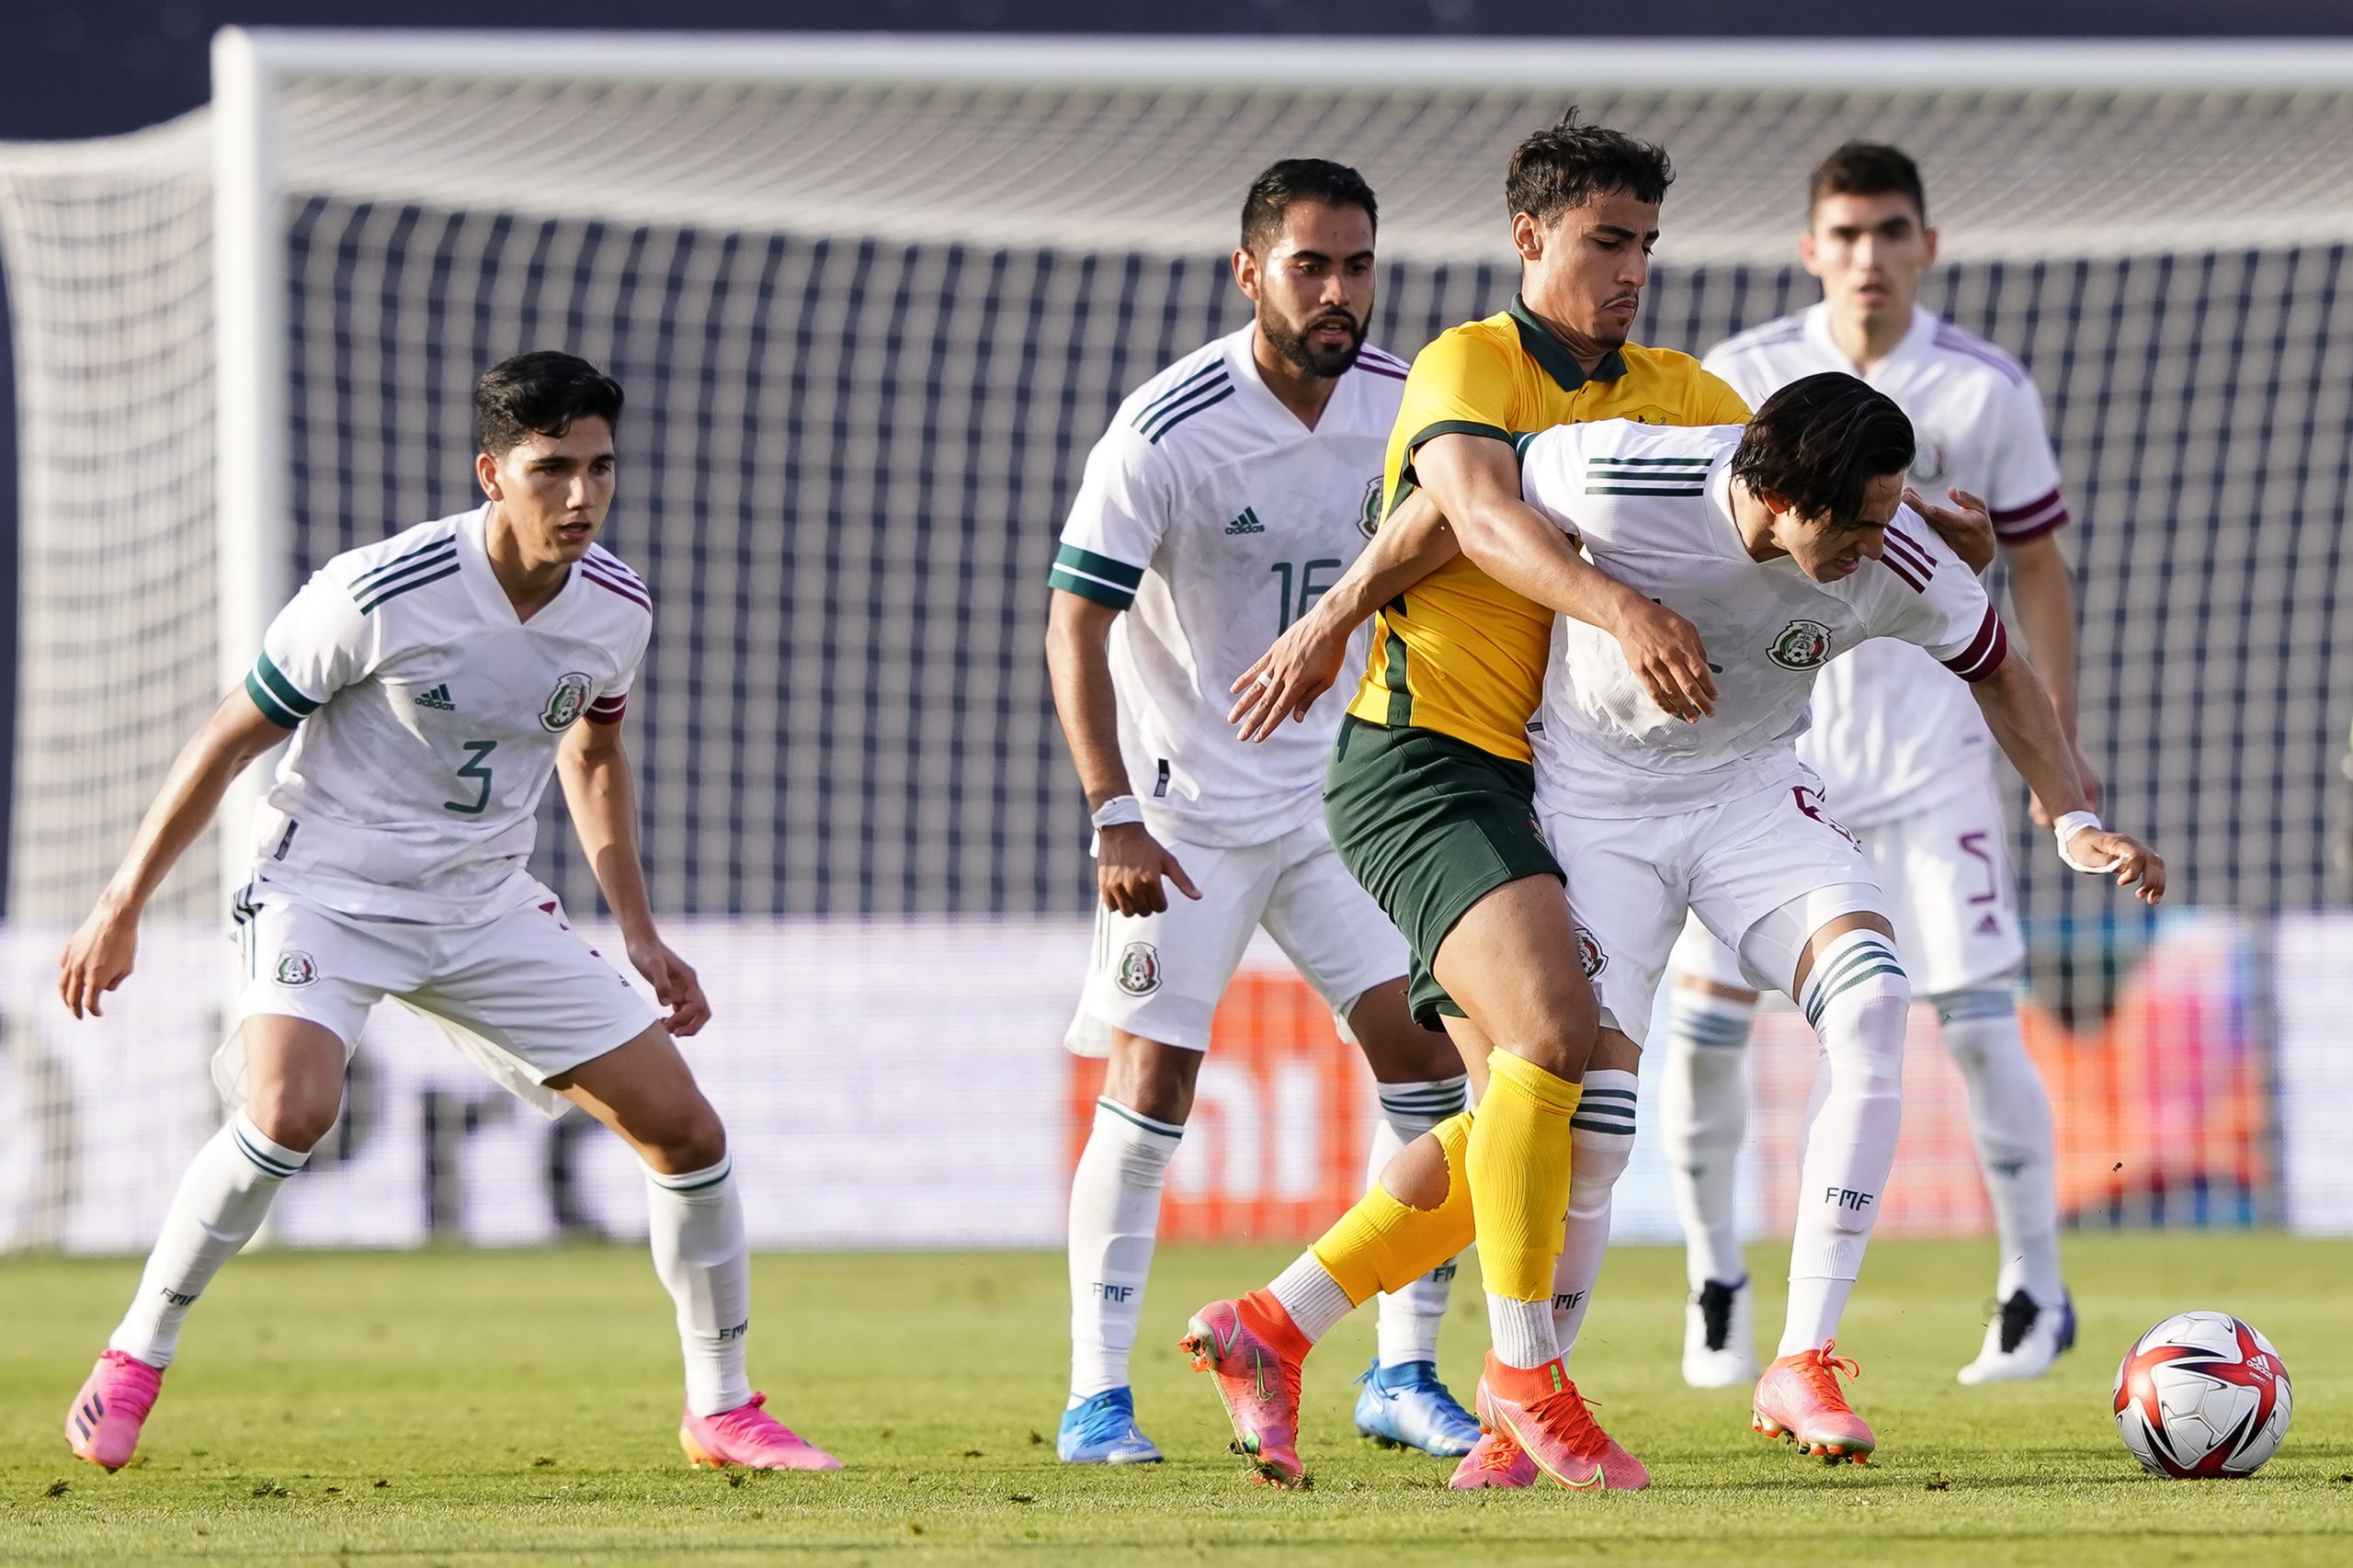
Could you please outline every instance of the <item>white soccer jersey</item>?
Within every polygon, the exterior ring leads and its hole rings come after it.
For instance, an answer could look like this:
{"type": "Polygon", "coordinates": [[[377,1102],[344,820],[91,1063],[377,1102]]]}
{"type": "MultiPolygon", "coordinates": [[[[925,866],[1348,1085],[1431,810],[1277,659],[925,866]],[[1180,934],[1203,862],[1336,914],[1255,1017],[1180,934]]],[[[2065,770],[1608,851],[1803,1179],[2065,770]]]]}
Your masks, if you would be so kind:
{"type": "MultiPolygon", "coordinates": [[[[1912,328],[1886,358],[1865,376],[1832,338],[1826,303],[1727,339],[1703,361],[1755,406],[1794,380],[1828,369],[1857,375],[1897,403],[1915,425],[1917,452],[1911,478],[1924,495],[1942,506],[1955,485],[1985,499],[1998,539],[2013,545],[2056,529],[2069,521],[2040,399],[2024,366],[2007,353],[1917,306],[1912,328]]],[[[1883,641],[1839,659],[1822,675],[1815,697],[1814,724],[1800,750],[1820,775],[1841,818],[1856,827],[1905,814],[1979,778],[1990,760],[1991,738],[1972,703],[1916,649],[1883,641]]]]}
{"type": "Polygon", "coordinates": [[[261,878],[345,914],[445,925],[486,920],[536,888],[523,870],[535,842],[536,818],[564,733],[576,721],[617,722],[651,633],[650,597],[641,581],[610,552],[594,546],[555,597],[527,622],[518,620],[484,553],[485,508],[420,526],[328,561],[271,623],[245,687],[255,703],[296,735],[256,817],[255,853],[261,878]]]}
{"type": "MultiPolygon", "coordinates": [[[[1317,817],[1322,782],[1343,704],[1324,702],[1259,745],[1240,743],[1228,723],[1232,683],[1347,569],[1377,523],[1386,446],[1399,409],[1406,366],[1370,345],[1335,389],[1317,426],[1310,431],[1262,382],[1246,327],[1188,355],[1131,394],[1091,454],[1050,576],[1051,585],[1126,611],[1111,631],[1110,662],[1119,700],[1120,745],[1132,789],[1154,816],[1184,841],[1224,848],[1268,842],[1317,817]]],[[[1362,662],[1365,633],[1359,632],[1351,658],[1362,662]]]]}
{"type": "Polygon", "coordinates": [[[1693,724],[1669,716],[1651,700],[1613,636],[1580,621],[1559,618],[1534,752],[1543,809],[1574,816],[1624,817],[1688,810],[1781,785],[1809,787],[1814,780],[1795,752],[1817,676],[1829,660],[1870,638],[1896,638],[1921,647],[1966,680],[1983,678],[2001,664],[2006,638],[1982,586],[1916,514],[1901,507],[1887,531],[1885,555],[1836,583],[1814,583],[1787,556],[1758,562],[1737,532],[1731,508],[1729,464],[1742,427],[1665,428],[1626,420],[1560,426],[1519,440],[1524,497],[1581,541],[1586,554],[1609,576],[1684,616],[1699,631],[1719,691],[1716,713],[1693,724]]]}

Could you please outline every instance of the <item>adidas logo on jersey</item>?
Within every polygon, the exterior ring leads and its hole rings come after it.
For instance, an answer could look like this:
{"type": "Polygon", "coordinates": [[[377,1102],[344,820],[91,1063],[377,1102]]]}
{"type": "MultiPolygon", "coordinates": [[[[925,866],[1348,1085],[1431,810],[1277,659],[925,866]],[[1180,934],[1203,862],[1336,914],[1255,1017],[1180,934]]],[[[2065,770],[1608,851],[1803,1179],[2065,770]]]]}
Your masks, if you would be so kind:
{"type": "Polygon", "coordinates": [[[450,695],[449,687],[445,682],[420,695],[415,699],[417,706],[446,711],[455,711],[456,705],[450,695]]]}
{"type": "Polygon", "coordinates": [[[1227,523],[1223,531],[1229,536],[1262,534],[1265,530],[1264,526],[1256,517],[1254,508],[1245,508],[1244,512],[1227,523]]]}

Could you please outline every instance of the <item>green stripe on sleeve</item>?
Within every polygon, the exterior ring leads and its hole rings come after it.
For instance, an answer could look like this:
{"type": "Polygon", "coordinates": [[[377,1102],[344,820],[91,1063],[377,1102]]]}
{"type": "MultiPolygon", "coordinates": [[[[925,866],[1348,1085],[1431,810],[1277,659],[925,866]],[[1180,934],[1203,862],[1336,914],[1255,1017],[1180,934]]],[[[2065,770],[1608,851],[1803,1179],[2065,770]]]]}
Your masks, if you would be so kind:
{"type": "Polygon", "coordinates": [[[320,701],[307,698],[277,666],[265,651],[258,655],[253,674],[260,679],[285,710],[299,716],[306,717],[321,706],[320,701]]]}
{"type": "Polygon", "coordinates": [[[1132,605],[1134,595],[1131,592],[1094,579],[1077,575],[1058,566],[1049,574],[1049,588],[1072,594],[1118,610],[1125,610],[1132,605]]]}
{"type": "Polygon", "coordinates": [[[256,707],[268,721],[284,729],[292,730],[298,728],[301,721],[300,717],[287,711],[260,682],[255,673],[248,673],[244,685],[246,693],[256,707]]]}
{"type": "Polygon", "coordinates": [[[1066,543],[1059,547],[1054,566],[1083,575],[1104,580],[1113,585],[1132,591],[1140,585],[1145,569],[1066,543]]]}

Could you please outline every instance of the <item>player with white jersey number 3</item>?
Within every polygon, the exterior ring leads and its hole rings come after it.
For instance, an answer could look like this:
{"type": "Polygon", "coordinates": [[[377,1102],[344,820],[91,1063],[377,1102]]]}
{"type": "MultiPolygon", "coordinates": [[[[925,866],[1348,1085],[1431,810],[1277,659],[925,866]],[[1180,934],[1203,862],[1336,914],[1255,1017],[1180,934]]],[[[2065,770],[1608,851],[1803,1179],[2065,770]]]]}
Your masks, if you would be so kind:
{"type": "MultiPolygon", "coordinates": [[[[1465,1106],[1464,1070],[1448,1037],[1415,1025],[1405,1002],[1405,940],[1343,866],[1324,824],[1320,796],[1338,713],[1252,746],[1229,731],[1230,686],[1268,643],[1339,579],[1370,538],[1406,367],[1362,340],[1374,299],[1375,197],[1353,169],[1300,158],[1267,168],[1246,195],[1232,273],[1254,311],[1250,325],[1187,355],[1128,397],[1091,454],[1052,568],[1049,660],[1056,704],[1094,819],[1100,898],[1093,956],[1069,1046],[1108,1060],[1104,1090],[1073,1180],[1069,1231],[1074,1367],[1057,1448],[1064,1462],[1131,1464],[1162,1457],[1136,1424],[1129,1374],[1167,1168],[1183,1135],[1218,1002],[1258,927],[1274,937],[1364,1051],[1380,1091],[1372,1168],[1465,1106]]],[[[1359,1429],[1381,1441],[1452,1456],[1468,1451],[1478,1427],[1436,1377],[1437,1338],[1453,1269],[1449,1261],[1383,1300],[1378,1356],[1357,1409],[1359,1429]]]]}
{"type": "Polygon", "coordinates": [[[183,749],[119,870],[62,957],[61,994],[79,1017],[131,975],[142,908],[214,813],[234,776],[293,733],[255,825],[253,878],[236,902],[244,965],[235,1030],[215,1065],[233,1118],[198,1153],[179,1186],[129,1311],[66,1415],[66,1436],[76,1455],[114,1471],[131,1460],[190,1309],[338,1119],[347,1066],[369,1011],[388,995],[423,1017],[513,1092],[551,1117],[575,1104],[614,1130],[644,1163],[655,1270],[673,1298],[687,1371],[680,1443],[696,1465],[836,1470],[839,1463],[774,1420],[745,1380],[749,1249],[725,1131],[674,1044],[710,1017],[698,977],[658,937],[637,851],[634,793],[620,726],[653,628],[649,590],[597,538],[613,500],[620,386],[570,354],[539,351],[502,361],[476,382],[480,506],[329,560],[271,624],[248,677],[183,749]],[[570,817],[635,967],[668,1012],[661,1017],[567,924],[558,900],[526,869],[550,778],[560,776],[570,817]]]}
{"type": "MultiPolygon", "coordinates": [[[[1881,640],[1843,653],[1822,672],[1800,753],[1822,778],[1829,808],[1858,837],[1887,897],[1906,971],[1938,1014],[1946,1047],[1961,1073],[2000,1246],[1995,1312],[1963,1383],[2039,1377],[2074,1339],[2074,1317],[2059,1263],[2052,1120],[2045,1088],[2024,1044],[2014,993],[2025,956],[2006,844],[2008,838],[1988,732],[1965,693],[1917,649],[1881,640]]],[[[1730,338],[1705,363],[1755,404],[1799,377],[1832,369],[1856,374],[1897,402],[1915,426],[1915,486],[1990,515],[1992,537],[1964,554],[1982,571],[1998,540],[2025,642],[2073,747],[2075,730],[2075,632],[2068,568],[2054,535],[2069,520],[2035,387],[2017,359],[1918,305],[1919,284],[1938,248],[1916,165],[1897,148],[1860,142],[1838,148],[1813,173],[1802,259],[1824,286],[1822,303],[1730,338]]],[[[1677,951],[1661,1114],[1689,1265],[1684,1376],[1697,1386],[1740,1386],[1756,1376],[1748,1281],[1739,1244],[1733,1184],[1746,1113],[1741,1059],[1756,995],[1734,956],[1693,921],[1677,951]]],[[[2098,805],[2097,782],[2075,751],[2089,804],[2098,805]]]]}

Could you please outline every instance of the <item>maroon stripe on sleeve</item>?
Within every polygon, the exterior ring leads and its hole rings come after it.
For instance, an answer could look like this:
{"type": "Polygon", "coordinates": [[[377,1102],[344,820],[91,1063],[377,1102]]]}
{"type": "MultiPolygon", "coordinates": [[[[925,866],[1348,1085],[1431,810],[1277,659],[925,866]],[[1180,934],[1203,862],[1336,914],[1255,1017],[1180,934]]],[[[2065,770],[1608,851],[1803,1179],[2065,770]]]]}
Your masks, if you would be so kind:
{"type": "Polygon", "coordinates": [[[642,590],[627,585],[597,570],[584,562],[582,566],[582,574],[586,580],[637,605],[650,612],[650,600],[642,590]]]}
{"type": "Polygon", "coordinates": [[[2006,543],[2016,543],[2041,536],[2066,525],[2071,518],[2059,493],[2055,491],[2034,506],[1993,514],[1993,525],[1997,538],[2006,543]]]}
{"type": "Polygon", "coordinates": [[[2056,488],[2040,496],[2019,506],[1995,509],[1990,513],[1991,520],[1996,524],[2025,521],[2034,518],[2061,501],[2061,492],[2056,488]]]}
{"type": "Polygon", "coordinates": [[[625,713],[627,699],[625,694],[600,699],[586,709],[585,716],[592,723],[608,725],[620,722],[625,713]]]}
{"type": "Polygon", "coordinates": [[[1948,668],[1966,681],[1975,682],[1985,678],[2000,666],[2006,655],[2006,634],[1997,612],[1990,607],[1977,632],[1966,650],[1959,655],[1942,661],[1948,668]]]}
{"type": "Polygon", "coordinates": [[[1915,594],[1925,594],[1926,579],[1892,551],[1883,551],[1880,558],[1881,564],[1886,568],[1915,594]]]}
{"type": "Polygon", "coordinates": [[[1915,574],[1923,577],[1934,575],[1934,558],[1930,551],[1909,536],[1890,526],[1884,535],[1886,551],[1900,557],[1915,574]]]}

